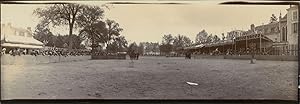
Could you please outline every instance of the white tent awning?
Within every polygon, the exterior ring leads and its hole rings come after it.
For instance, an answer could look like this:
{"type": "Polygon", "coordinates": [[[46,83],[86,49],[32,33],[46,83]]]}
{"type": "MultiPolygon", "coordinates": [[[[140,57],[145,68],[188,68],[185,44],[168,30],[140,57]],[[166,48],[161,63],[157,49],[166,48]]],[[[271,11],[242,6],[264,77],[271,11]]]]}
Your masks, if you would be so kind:
{"type": "Polygon", "coordinates": [[[39,45],[43,45],[43,43],[37,40],[32,37],[19,36],[9,35],[2,38],[7,42],[15,42],[19,43],[32,44],[39,45]]]}
{"type": "Polygon", "coordinates": [[[8,47],[12,47],[25,48],[33,48],[34,49],[43,48],[43,46],[34,45],[20,44],[6,43],[1,44],[2,48],[4,46],[8,47]]]}

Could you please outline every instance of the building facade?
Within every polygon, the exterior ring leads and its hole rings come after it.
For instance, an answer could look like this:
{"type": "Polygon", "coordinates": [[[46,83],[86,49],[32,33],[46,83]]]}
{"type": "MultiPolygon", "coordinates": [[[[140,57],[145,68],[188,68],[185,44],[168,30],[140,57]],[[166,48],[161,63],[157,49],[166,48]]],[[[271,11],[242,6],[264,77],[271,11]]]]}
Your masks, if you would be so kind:
{"type": "Polygon", "coordinates": [[[6,53],[11,50],[16,49],[28,50],[33,49],[39,49],[43,48],[43,43],[33,38],[33,34],[30,27],[29,27],[26,29],[14,27],[10,24],[12,23],[7,23],[9,24],[1,24],[1,47],[4,48],[5,48],[6,52],[4,53],[6,53]]]}
{"type": "Polygon", "coordinates": [[[273,41],[274,42],[279,42],[280,40],[280,33],[279,26],[279,22],[275,21],[277,22],[270,23],[265,25],[256,26],[254,31],[257,33],[259,33],[267,37],[273,41]]]}
{"type": "Polygon", "coordinates": [[[287,9],[287,38],[288,44],[295,45],[299,44],[298,43],[298,20],[299,16],[298,11],[298,6],[291,6],[291,7],[287,9]]]}

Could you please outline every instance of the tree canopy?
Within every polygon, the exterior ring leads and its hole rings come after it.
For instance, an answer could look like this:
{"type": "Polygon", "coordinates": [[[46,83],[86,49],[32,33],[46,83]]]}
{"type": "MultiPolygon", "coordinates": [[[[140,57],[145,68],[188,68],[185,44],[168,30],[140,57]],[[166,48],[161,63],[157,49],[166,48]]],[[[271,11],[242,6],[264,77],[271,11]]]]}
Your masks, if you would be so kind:
{"type": "Polygon", "coordinates": [[[174,39],[172,35],[170,34],[168,35],[164,35],[163,38],[162,43],[165,44],[172,44],[172,43],[174,39]]]}
{"type": "Polygon", "coordinates": [[[138,53],[138,45],[134,42],[135,43],[131,43],[128,48],[128,53],[130,54],[134,53],[138,53]]]}
{"type": "Polygon", "coordinates": [[[173,43],[174,49],[183,48],[191,45],[192,43],[190,39],[191,38],[186,37],[188,36],[180,35],[179,33],[179,35],[174,37],[174,42],[173,43]]]}
{"type": "Polygon", "coordinates": [[[128,43],[124,36],[118,36],[120,37],[115,37],[117,38],[113,39],[113,42],[108,44],[106,50],[109,52],[115,53],[118,52],[123,52],[127,51],[127,47],[128,43]]]}
{"type": "MultiPolygon", "coordinates": [[[[99,8],[97,8],[98,11],[102,11],[101,12],[97,12],[87,9],[92,8],[89,6],[80,4],[70,3],[68,4],[54,4],[48,7],[44,8],[37,8],[33,13],[39,17],[40,18],[41,18],[40,24],[44,25],[42,26],[47,26],[51,23],[53,27],[58,26],[63,26],[67,25],[69,28],[69,38],[71,38],[71,36],[73,33],[74,28],[85,26],[86,24],[84,25],[85,22],[82,22],[82,21],[91,19],[89,17],[85,17],[88,15],[84,15],[88,13],[93,13],[96,15],[101,15],[102,17],[103,11],[103,10],[99,8]]],[[[71,49],[73,44],[72,43],[72,39],[68,39],[69,41],[69,49],[71,49]]],[[[97,10],[95,9],[94,9],[92,10],[97,10]]]]}
{"type": "Polygon", "coordinates": [[[272,14],[272,16],[270,18],[270,23],[274,23],[275,22],[278,20],[276,16],[274,15],[276,14],[272,14]]]}
{"type": "Polygon", "coordinates": [[[196,35],[195,43],[198,44],[206,43],[207,42],[208,34],[205,30],[203,30],[196,35]]]}

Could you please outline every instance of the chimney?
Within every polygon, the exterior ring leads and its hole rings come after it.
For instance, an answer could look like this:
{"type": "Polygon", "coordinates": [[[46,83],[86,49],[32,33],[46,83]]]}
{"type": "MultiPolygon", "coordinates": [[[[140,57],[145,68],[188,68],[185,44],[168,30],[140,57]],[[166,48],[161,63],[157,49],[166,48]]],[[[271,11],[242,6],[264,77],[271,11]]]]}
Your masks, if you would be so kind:
{"type": "Polygon", "coordinates": [[[255,29],[255,25],[253,24],[252,23],[250,28],[253,32],[255,29]]]}

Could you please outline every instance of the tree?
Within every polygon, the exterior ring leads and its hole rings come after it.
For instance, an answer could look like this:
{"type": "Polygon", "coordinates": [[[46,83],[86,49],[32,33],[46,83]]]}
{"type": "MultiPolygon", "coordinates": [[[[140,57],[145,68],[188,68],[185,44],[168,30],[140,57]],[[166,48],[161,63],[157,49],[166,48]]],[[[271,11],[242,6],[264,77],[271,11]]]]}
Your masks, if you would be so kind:
{"type": "Polygon", "coordinates": [[[172,53],[173,47],[171,44],[163,44],[159,46],[160,52],[167,54],[169,54],[171,51],[172,53]]]}
{"type": "MultiPolygon", "coordinates": [[[[72,47],[73,45],[72,49],[82,49],[81,42],[82,44],[83,40],[81,37],[74,34],[72,35],[71,36],[72,41],[73,39],[72,45],[73,43],[72,47]]],[[[64,37],[65,39],[63,40],[68,40],[68,36],[66,34],[64,37]]]]}
{"type": "Polygon", "coordinates": [[[162,43],[165,44],[172,44],[172,43],[174,39],[173,37],[170,33],[169,35],[165,35],[164,34],[162,43]]]}
{"type": "Polygon", "coordinates": [[[214,35],[213,38],[213,42],[219,42],[221,39],[216,35],[214,35]]]}
{"type": "Polygon", "coordinates": [[[87,42],[91,42],[92,52],[93,53],[95,53],[97,46],[99,49],[100,43],[106,42],[105,41],[102,36],[108,33],[108,31],[106,27],[106,23],[102,21],[103,17],[104,10],[101,8],[97,6],[91,6],[83,5],[82,10],[83,11],[78,17],[79,21],[78,24],[81,28],[82,27],[84,28],[80,30],[79,36],[86,40],[87,42]]]}
{"type": "Polygon", "coordinates": [[[226,40],[225,39],[225,36],[223,32],[222,34],[222,41],[226,40]]]}
{"type": "Polygon", "coordinates": [[[141,43],[144,47],[144,53],[155,52],[159,52],[159,43],[151,42],[141,42],[140,45],[141,43]]]}
{"type": "Polygon", "coordinates": [[[125,38],[124,36],[120,36],[116,38],[115,37],[115,41],[118,43],[119,49],[119,51],[123,51],[122,52],[126,51],[128,46],[128,42],[125,38]]]}
{"type": "Polygon", "coordinates": [[[121,31],[123,31],[123,29],[119,27],[119,25],[116,21],[107,19],[106,22],[108,29],[107,27],[108,32],[106,36],[102,37],[105,39],[105,43],[108,44],[109,44],[110,40],[115,39],[113,38],[119,36],[121,31]]]}
{"type": "Polygon", "coordinates": [[[118,37],[114,39],[113,38],[113,42],[108,44],[106,50],[109,52],[115,53],[118,52],[122,52],[126,51],[127,45],[128,44],[127,41],[124,36],[120,36],[118,37]]]}
{"type": "Polygon", "coordinates": [[[61,48],[66,48],[65,45],[66,44],[68,44],[65,37],[59,34],[55,37],[55,46],[61,48]]]}
{"type": "Polygon", "coordinates": [[[203,30],[196,35],[195,43],[198,44],[206,43],[207,39],[206,41],[208,34],[205,30],[203,30]]]}
{"type": "Polygon", "coordinates": [[[55,38],[53,34],[50,30],[50,29],[45,27],[40,24],[39,23],[36,27],[36,29],[35,29],[33,38],[34,38],[41,42],[47,41],[47,44],[44,45],[48,46],[54,46],[54,41],[55,41],[54,37],[55,38]]]}
{"type": "Polygon", "coordinates": [[[213,42],[213,37],[211,33],[207,38],[206,41],[206,43],[210,43],[213,42]]]}
{"type": "Polygon", "coordinates": [[[178,48],[180,48],[184,46],[183,35],[182,37],[179,33],[179,35],[174,37],[174,40],[173,45],[175,50],[178,48]]]}
{"type": "Polygon", "coordinates": [[[159,43],[152,43],[151,41],[151,49],[152,47],[151,51],[154,52],[159,52],[159,43]]]}
{"type": "Polygon", "coordinates": [[[144,48],[145,48],[144,44],[140,43],[138,47],[138,53],[142,55],[144,54],[144,48]]]}
{"type": "MultiPolygon", "coordinates": [[[[34,12],[38,17],[42,19],[41,22],[41,24],[45,25],[45,26],[51,23],[54,26],[68,25],[69,29],[69,38],[71,38],[71,36],[73,33],[73,29],[77,27],[79,25],[77,25],[80,21],[81,20],[77,18],[84,12],[83,9],[84,5],[78,4],[55,4],[46,8],[37,8],[34,12]]],[[[73,48],[72,47],[72,39],[69,39],[69,49],[73,48]]]]}
{"type": "Polygon", "coordinates": [[[147,53],[152,51],[153,50],[152,41],[151,43],[149,42],[145,42],[144,45],[145,43],[144,47],[145,45],[145,50],[143,50],[147,53]]]}
{"type": "Polygon", "coordinates": [[[183,36],[184,46],[185,47],[189,46],[193,44],[190,38],[186,36],[183,36]]]}
{"type": "Polygon", "coordinates": [[[277,22],[277,18],[273,13],[272,16],[270,18],[270,23],[272,23],[277,22]]]}
{"type": "Polygon", "coordinates": [[[128,54],[131,54],[139,52],[138,51],[138,47],[136,43],[134,42],[135,43],[131,43],[128,48],[128,54]]]}
{"type": "Polygon", "coordinates": [[[104,10],[101,8],[97,6],[93,6],[83,5],[82,9],[82,13],[78,16],[79,22],[78,20],[78,25],[81,27],[85,27],[90,26],[99,22],[100,21],[102,21],[104,14],[104,10]]]}
{"type": "Polygon", "coordinates": [[[183,48],[191,45],[192,44],[191,40],[187,37],[179,34],[178,36],[174,37],[174,40],[173,45],[175,50],[179,48],[183,48]]]}
{"type": "Polygon", "coordinates": [[[106,48],[106,51],[110,53],[114,53],[118,52],[118,50],[119,46],[118,46],[117,42],[113,42],[109,44],[108,44],[106,48]]]}
{"type": "Polygon", "coordinates": [[[84,39],[86,39],[91,40],[92,48],[92,53],[95,53],[95,49],[100,46],[100,43],[102,43],[106,42],[105,38],[103,38],[107,33],[108,31],[106,27],[106,23],[102,21],[97,21],[99,22],[86,26],[81,30],[80,31],[79,35],[84,39]]]}

